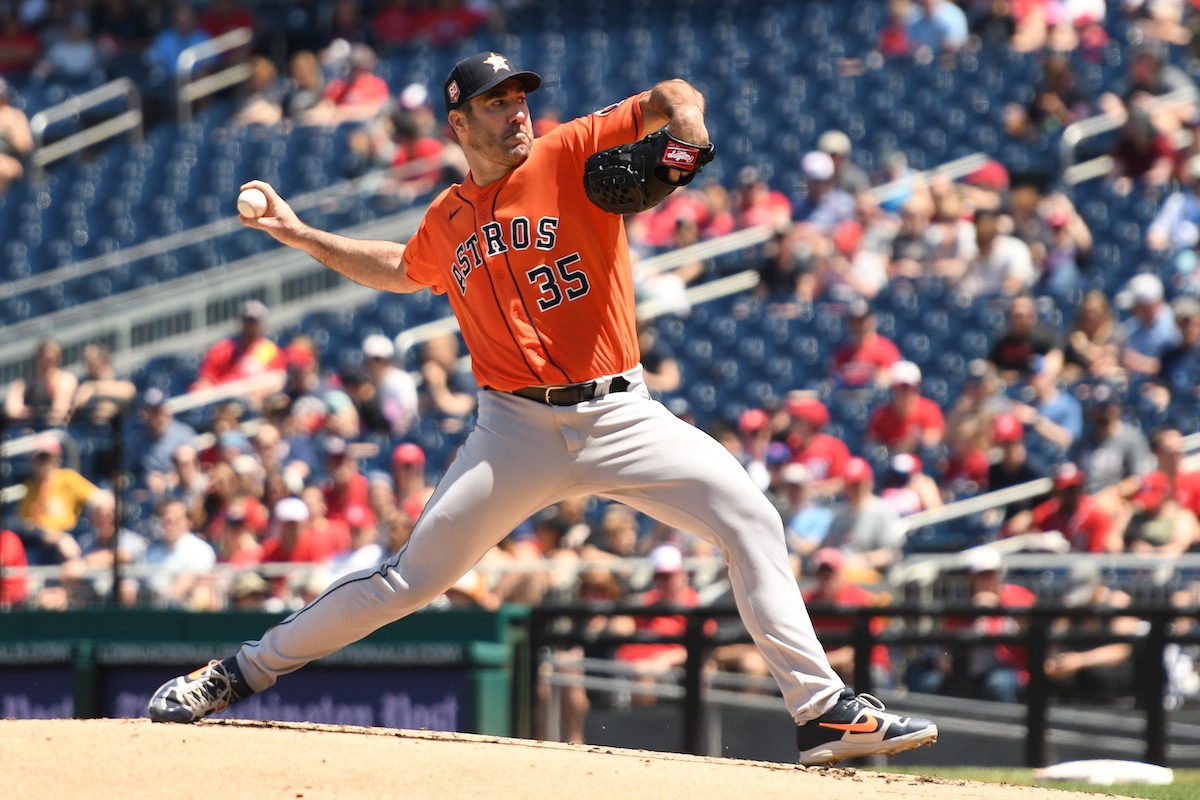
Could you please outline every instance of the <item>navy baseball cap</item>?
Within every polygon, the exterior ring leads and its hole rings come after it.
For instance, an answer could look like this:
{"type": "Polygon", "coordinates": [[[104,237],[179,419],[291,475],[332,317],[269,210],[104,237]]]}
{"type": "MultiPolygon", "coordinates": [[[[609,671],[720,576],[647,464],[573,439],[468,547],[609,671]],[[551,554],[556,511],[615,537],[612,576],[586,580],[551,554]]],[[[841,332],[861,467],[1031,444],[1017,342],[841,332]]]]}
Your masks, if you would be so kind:
{"type": "Polygon", "coordinates": [[[444,97],[447,111],[462,107],[468,100],[489,91],[502,82],[511,78],[518,78],[527,92],[533,92],[541,86],[542,80],[540,76],[532,72],[519,70],[505,56],[492,52],[483,52],[459,61],[449,74],[444,85],[444,97]]]}

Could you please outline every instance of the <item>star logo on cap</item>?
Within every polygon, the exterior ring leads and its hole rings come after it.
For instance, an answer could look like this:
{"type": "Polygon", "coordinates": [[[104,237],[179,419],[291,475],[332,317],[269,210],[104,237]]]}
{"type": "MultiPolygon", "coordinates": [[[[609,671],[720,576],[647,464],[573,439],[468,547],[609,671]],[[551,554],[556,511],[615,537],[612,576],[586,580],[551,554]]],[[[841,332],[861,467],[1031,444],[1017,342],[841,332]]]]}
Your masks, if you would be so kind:
{"type": "Polygon", "coordinates": [[[493,68],[494,73],[497,73],[502,70],[510,71],[510,68],[505,57],[492,53],[488,59],[485,59],[483,63],[489,65],[493,68]]]}

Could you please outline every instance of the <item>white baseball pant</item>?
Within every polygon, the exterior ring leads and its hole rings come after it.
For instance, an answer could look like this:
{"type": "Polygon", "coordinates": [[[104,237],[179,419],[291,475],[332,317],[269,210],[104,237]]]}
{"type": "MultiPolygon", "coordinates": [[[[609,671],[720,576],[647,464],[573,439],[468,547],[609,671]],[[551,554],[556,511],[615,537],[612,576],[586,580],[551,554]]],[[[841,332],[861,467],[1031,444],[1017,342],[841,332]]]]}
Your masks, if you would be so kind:
{"type": "Polygon", "coordinates": [[[514,528],[541,509],[569,497],[591,494],[622,502],[665,523],[713,541],[723,553],[740,616],[782,690],[787,707],[798,722],[817,717],[831,706],[844,685],[831,668],[816,636],[789,564],[780,516],[735,458],[708,434],[679,419],[648,394],[639,367],[626,373],[630,389],[571,406],[556,407],[497,391],[480,391],[477,423],[437,487],[404,549],[379,567],[350,574],[336,581],[312,602],[240,649],[237,661],[249,686],[257,691],[273,685],[278,677],[334,652],[419,609],[439,596],[514,528]]]}

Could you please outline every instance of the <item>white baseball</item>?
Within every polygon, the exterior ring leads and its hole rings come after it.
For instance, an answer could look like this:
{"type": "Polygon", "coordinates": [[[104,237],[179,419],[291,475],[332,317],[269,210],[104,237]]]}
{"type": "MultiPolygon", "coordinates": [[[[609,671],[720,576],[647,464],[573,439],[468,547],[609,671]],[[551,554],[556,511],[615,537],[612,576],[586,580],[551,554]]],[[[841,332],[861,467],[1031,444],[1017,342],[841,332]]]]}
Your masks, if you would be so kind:
{"type": "Polygon", "coordinates": [[[249,188],[240,193],[237,200],[237,209],[242,216],[249,218],[256,218],[262,216],[267,211],[267,196],[258,188],[249,188]]]}

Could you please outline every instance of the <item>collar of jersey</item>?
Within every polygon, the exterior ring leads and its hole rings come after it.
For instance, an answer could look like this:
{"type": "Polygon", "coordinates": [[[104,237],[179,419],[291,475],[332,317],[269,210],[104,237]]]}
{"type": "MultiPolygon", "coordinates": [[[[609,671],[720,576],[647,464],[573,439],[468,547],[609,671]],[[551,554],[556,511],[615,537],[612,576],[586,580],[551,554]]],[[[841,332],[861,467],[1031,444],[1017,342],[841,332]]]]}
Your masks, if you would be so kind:
{"type": "Polygon", "coordinates": [[[464,199],[474,201],[485,196],[492,197],[496,191],[503,187],[513,174],[514,169],[502,177],[483,187],[476,184],[471,173],[464,177],[459,190],[464,199]]]}

